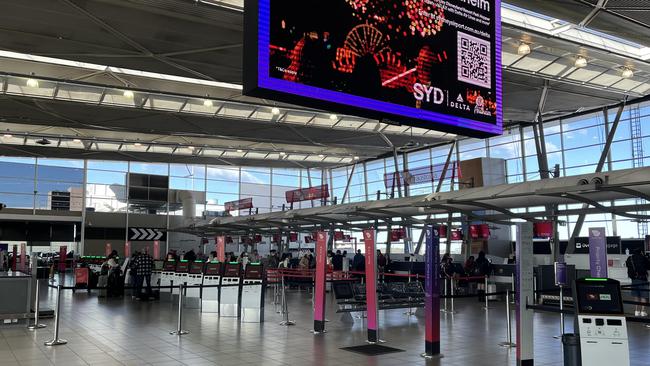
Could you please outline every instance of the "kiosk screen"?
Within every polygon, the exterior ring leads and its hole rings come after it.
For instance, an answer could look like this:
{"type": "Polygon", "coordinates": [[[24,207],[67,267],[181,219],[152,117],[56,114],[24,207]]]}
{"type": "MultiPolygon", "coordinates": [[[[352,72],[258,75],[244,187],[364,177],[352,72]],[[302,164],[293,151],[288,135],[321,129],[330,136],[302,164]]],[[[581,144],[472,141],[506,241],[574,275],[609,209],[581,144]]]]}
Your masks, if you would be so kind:
{"type": "Polygon", "coordinates": [[[263,270],[263,266],[259,264],[250,264],[246,267],[245,278],[250,279],[262,279],[263,270]]]}
{"type": "Polygon", "coordinates": [[[164,262],[163,269],[165,271],[171,271],[171,272],[175,271],[176,267],[176,262],[172,260],[170,262],[169,260],[164,262]]]}
{"type": "Polygon", "coordinates": [[[195,261],[191,263],[189,273],[194,274],[201,274],[203,273],[203,269],[204,263],[203,261],[195,261]]]}
{"type": "Polygon", "coordinates": [[[239,263],[229,263],[227,264],[226,264],[224,277],[240,277],[240,272],[241,264],[239,263]]]}
{"type": "Polygon", "coordinates": [[[221,262],[215,261],[211,262],[207,262],[205,270],[205,275],[220,275],[221,273],[221,262]]]}
{"type": "Polygon", "coordinates": [[[179,273],[187,273],[189,270],[189,262],[185,260],[182,260],[177,264],[176,268],[176,272],[179,273]]]}
{"type": "Polygon", "coordinates": [[[623,314],[623,306],[620,291],[620,285],[617,281],[606,279],[585,279],[576,281],[576,290],[578,309],[578,314],[623,314]]]}

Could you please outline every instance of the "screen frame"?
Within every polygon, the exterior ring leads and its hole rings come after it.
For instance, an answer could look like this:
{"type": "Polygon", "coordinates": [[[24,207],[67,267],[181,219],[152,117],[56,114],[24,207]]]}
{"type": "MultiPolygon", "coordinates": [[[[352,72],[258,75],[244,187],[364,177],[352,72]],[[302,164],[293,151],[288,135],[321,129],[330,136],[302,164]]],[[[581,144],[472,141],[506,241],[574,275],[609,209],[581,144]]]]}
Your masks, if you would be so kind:
{"type": "Polygon", "coordinates": [[[574,310],[577,315],[624,315],[624,307],[622,295],[620,287],[620,282],[609,278],[583,278],[581,279],[577,279],[574,283],[573,296],[575,304],[574,310]],[[578,289],[580,286],[599,285],[616,286],[618,289],[618,298],[617,305],[620,311],[606,311],[606,312],[594,310],[589,310],[583,309],[584,305],[581,301],[580,293],[578,289]]]}
{"type": "Polygon", "coordinates": [[[271,77],[269,72],[270,58],[270,13],[271,1],[281,0],[245,0],[244,22],[243,83],[243,94],[321,109],[375,119],[391,124],[411,126],[472,137],[482,138],[501,135],[503,131],[503,112],[502,49],[501,0],[494,0],[495,14],[495,32],[493,41],[495,45],[495,69],[496,87],[495,94],[497,103],[496,124],[415,108],[307,85],[271,77]]]}

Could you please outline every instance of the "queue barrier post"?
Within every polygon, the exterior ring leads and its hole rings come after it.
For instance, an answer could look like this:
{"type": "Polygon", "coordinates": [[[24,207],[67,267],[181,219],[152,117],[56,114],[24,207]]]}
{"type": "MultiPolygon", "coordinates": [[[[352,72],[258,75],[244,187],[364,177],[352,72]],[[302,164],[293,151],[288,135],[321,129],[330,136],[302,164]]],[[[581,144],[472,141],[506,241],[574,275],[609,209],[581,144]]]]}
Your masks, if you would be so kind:
{"type": "Polygon", "coordinates": [[[506,309],[507,315],[506,313],[507,331],[507,340],[508,341],[499,343],[500,346],[506,348],[512,348],[517,346],[512,342],[511,319],[510,296],[510,290],[506,290],[506,309]]]}
{"type": "Polygon", "coordinates": [[[444,279],[444,305],[442,309],[440,311],[443,313],[448,313],[448,282],[449,280],[446,276],[444,279]]]}
{"type": "Polygon", "coordinates": [[[563,287],[564,286],[560,285],[559,299],[560,321],[560,334],[557,336],[552,337],[556,339],[561,339],[564,334],[565,328],[565,315],[563,311],[564,309],[564,292],[563,287]]]}
{"type": "Polygon", "coordinates": [[[47,327],[43,324],[39,324],[40,299],[39,301],[40,295],[39,296],[40,288],[40,279],[37,279],[36,282],[35,303],[35,315],[34,324],[29,325],[26,329],[33,330],[39,329],[47,327]]]}
{"type": "Polygon", "coordinates": [[[484,304],[483,309],[485,310],[489,310],[488,295],[487,297],[488,291],[488,277],[486,276],[484,276],[484,304]]]}
{"type": "Polygon", "coordinates": [[[189,331],[185,330],[182,329],[183,302],[184,294],[184,284],[180,282],[179,287],[179,293],[178,310],[177,323],[177,327],[176,331],[169,332],[171,333],[169,334],[180,336],[184,335],[189,334],[189,331]]]}
{"type": "Polygon", "coordinates": [[[453,314],[455,313],[454,295],[455,297],[455,288],[456,282],[454,278],[451,278],[450,281],[450,295],[451,293],[450,302],[451,309],[447,312],[453,314]]]}
{"type": "Polygon", "coordinates": [[[278,325],[285,326],[291,326],[295,325],[295,322],[290,320],[289,319],[288,305],[286,296],[286,292],[284,280],[284,274],[282,274],[281,277],[281,285],[282,289],[281,298],[282,305],[281,305],[283,317],[283,321],[278,325]]]}
{"type": "Polygon", "coordinates": [[[44,346],[54,346],[68,344],[67,340],[59,338],[60,319],[61,303],[61,294],[62,286],[57,284],[57,293],[55,317],[54,332],[54,337],[52,340],[44,342],[44,346]]]}
{"type": "MultiPolygon", "coordinates": [[[[514,274],[515,273],[511,274],[511,292],[513,293],[516,291],[515,286],[515,276],[514,274]]],[[[511,304],[515,304],[515,297],[513,296],[511,296],[511,304]]]]}

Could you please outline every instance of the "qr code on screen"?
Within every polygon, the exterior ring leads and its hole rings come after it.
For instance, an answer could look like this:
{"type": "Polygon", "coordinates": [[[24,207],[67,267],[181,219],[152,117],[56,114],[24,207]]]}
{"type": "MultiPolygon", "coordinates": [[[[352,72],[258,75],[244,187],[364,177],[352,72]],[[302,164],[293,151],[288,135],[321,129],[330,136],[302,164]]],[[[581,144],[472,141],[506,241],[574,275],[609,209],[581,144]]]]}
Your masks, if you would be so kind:
{"type": "Polygon", "coordinates": [[[458,31],[458,80],[482,87],[491,88],[491,61],[490,42],[475,37],[458,31]]]}

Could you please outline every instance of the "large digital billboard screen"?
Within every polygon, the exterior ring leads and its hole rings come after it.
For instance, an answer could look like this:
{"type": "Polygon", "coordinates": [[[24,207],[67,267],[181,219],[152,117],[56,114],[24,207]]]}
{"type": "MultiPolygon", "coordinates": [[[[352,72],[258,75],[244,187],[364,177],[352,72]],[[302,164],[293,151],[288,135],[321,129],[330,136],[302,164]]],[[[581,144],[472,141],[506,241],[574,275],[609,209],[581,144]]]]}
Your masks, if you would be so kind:
{"type": "Polygon", "coordinates": [[[488,136],[502,133],[500,0],[245,0],[244,94],[375,118],[432,129],[474,136],[488,136]]]}

